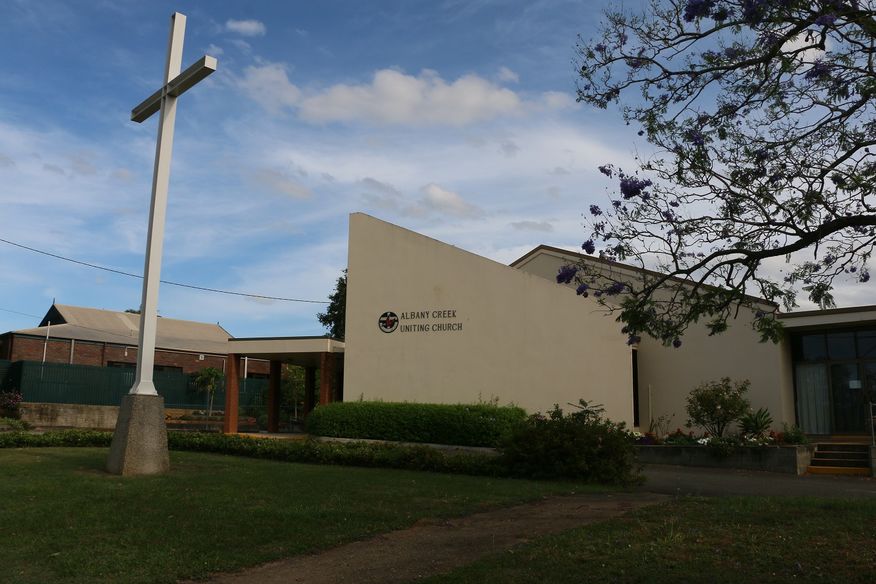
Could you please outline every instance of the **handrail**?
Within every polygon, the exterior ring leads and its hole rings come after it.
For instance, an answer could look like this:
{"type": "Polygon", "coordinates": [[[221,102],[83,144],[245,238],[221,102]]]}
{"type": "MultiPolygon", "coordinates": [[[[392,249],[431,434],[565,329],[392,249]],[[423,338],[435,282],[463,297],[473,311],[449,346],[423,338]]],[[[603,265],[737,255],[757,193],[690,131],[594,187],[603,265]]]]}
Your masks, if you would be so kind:
{"type": "Polygon", "coordinates": [[[870,423],[869,423],[871,434],[871,444],[876,448],[876,402],[870,402],[869,404],[870,412],[870,423]]]}

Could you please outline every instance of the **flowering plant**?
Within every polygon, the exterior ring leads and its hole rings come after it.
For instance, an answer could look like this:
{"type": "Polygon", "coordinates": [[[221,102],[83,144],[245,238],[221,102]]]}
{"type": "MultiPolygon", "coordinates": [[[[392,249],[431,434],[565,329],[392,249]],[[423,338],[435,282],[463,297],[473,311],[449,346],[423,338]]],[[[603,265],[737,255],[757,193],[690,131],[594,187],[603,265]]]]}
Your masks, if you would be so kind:
{"type": "Polygon", "coordinates": [[[0,392],[0,410],[4,410],[8,412],[17,412],[22,399],[22,395],[19,391],[11,390],[13,391],[0,392]]]}

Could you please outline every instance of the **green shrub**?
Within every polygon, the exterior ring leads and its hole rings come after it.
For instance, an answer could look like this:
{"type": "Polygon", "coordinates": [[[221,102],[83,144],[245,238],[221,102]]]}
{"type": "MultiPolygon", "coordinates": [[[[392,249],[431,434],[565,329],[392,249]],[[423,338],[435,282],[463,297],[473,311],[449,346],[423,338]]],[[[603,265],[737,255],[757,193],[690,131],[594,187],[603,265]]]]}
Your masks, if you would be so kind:
{"type": "Polygon", "coordinates": [[[0,448],[37,447],[57,447],[90,446],[102,447],[111,445],[112,433],[108,432],[85,430],[62,430],[36,434],[18,431],[0,433],[0,448]]]}
{"type": "Polygon", "coordinates": [[[168,432],[169,449],[217,453],[291,462],[390,468],[478,475],[501,475],[503,470],[497,458],[479,454],[448,453],[424,446],[412,446],[358,442],[339,443],[314,440],[284,440],[198,432],[168,432]]]}
{"type": "Polygon", "coordinates": [[[307,433],[320,436],[473,446],[496,446],[503,436],[526,419],[525,411],[517,407],[500,407],[492,404],[456,405],[379,402],[339,402],[319,406],[311,412],[306,421],[307,433]]]}
{"type": "Polygon", "coordinates": [[[783,424],[783,430],[781,434],[781,442],[785,444],[792,445],[808,444],[809,440],[808,438],[801,428],[795,425],[789,425],[786,423],[783,424]]]}
{"type": "Polygon", "coordinates": [[[580,409],[566,416],[557,405],[547,416],[539,414],[531,416],[514,430],[502,444],[503,461],[510,475],[532,478],[571,478],[610,484],[630,484],[640,482],[634,444],[630,440],[624,423],[614,423],[601,417],[604,410],[589,405],[586,401],[580,400],[580,409]]]}
{"type": "Polygon", "coordinates": [[[727,426],[738,420],[750,407],[750,403],[744,396],[750,385],[750,381],[733,382],[727,376],[718,381],[705,382],[690,392],[687,398],[688,426],[695,425],[701,427],[713,437],[722,437],[727,426]]]}
{"type": "MultiPolygon", "coordinates": [[[[206,452],[292,462],[404,469],[474,475],[502,475],[504,471],[498,458],[480,454],[448,453],[424,446],[408,446],[359,442],[343,443],[323,442],[315,440],[286,440],[197,432],[172,432],[168,433],[168,445],[171,450],[206,452]]],[[[36,434],[16,431],[0,433],[0,448],[93,446],[106,448],[111,444],[112,432],[78,430],[62,430],[36,434]]]]}
{"type": "Polygon", "coordinates": [[[4,430],[23,431],[31,429],[33,427],[28,422],[16,418],[4,417],[0,417],[0,431],[4,430]]]}
{"type": "Polygon", "coordinates": [[[739,424],[742,432],[745,436],[756,437],[765,435],[774,422],[767,408],[760,408],[755,412],[747,411],[739,420],[739,424]]]}

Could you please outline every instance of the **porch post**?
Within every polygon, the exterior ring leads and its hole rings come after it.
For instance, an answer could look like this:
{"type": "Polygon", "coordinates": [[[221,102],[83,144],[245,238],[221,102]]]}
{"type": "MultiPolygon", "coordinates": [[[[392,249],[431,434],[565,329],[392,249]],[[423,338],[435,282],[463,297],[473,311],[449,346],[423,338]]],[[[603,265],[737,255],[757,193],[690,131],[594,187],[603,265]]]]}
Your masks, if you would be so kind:
{"type": "Polygon", "coordinates": [[[327,352],[320,353],[320,394],[319,405],[329,404],[332,400],[332,384],[334,359],[332,354],[327,352]]]}
{"type": "Polygon", "coordinates": [[[270,367],[268,401],[268,432],[273,433],[279,432],[280,393],[281,379],[281,362],[276,360],[270,360],[270,367]]]}
{"type": "Polygon", "coordinates": [[[314,406],[314,394],[316,387],[316,368],[312,366],[305,366],[305,372],[304,385],[305,389],[304,406],[304,414],[305,416],[313,410],[314,406]]]}
{"type": "Polygon", "coordinates": [[[237,433],[238,429],[239,395],[239,384],[240,354],[228,354],[227,365],[225,375],[225,411],[223,425],[223,432],[227,434],[237,433]]]}

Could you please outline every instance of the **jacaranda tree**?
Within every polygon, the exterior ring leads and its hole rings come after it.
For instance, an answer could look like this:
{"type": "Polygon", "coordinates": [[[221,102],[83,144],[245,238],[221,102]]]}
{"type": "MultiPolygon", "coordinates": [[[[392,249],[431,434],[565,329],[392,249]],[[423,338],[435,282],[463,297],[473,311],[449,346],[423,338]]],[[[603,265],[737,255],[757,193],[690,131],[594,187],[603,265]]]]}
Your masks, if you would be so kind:
{"type": "Polygon", "coordinates": [[[631,277],[608,263],[594,262],[563,268],[557,280],[577,283],[580,295],[596,295],[618,312],[632,343],[643,333],[677,347],[690,323],[704,321],[712,334],[723,332],[742,305],[754,312],[753,326],[764,339],[777,340],[782,332],[774,317],[779,307],[792,308],[801,289],[821,308],[834,306],[832,290],[839,281],[869,282],[868,264],[876,238],[876,166],[873,149],[876,145],[876,22],[873,2],[858,0],[655,0],[644,13],[607,12],[598,37],[579,46],[579,100],[603,108],[618,105],[627,124],[653,146],[633,170],[610,162],[598,169],[612,181],[610,202],[590,207],[592,234],[582,247],[587,253],[656,270],[631,277]],[[750,295],[776,303],[765,307],[750,295]]]}

